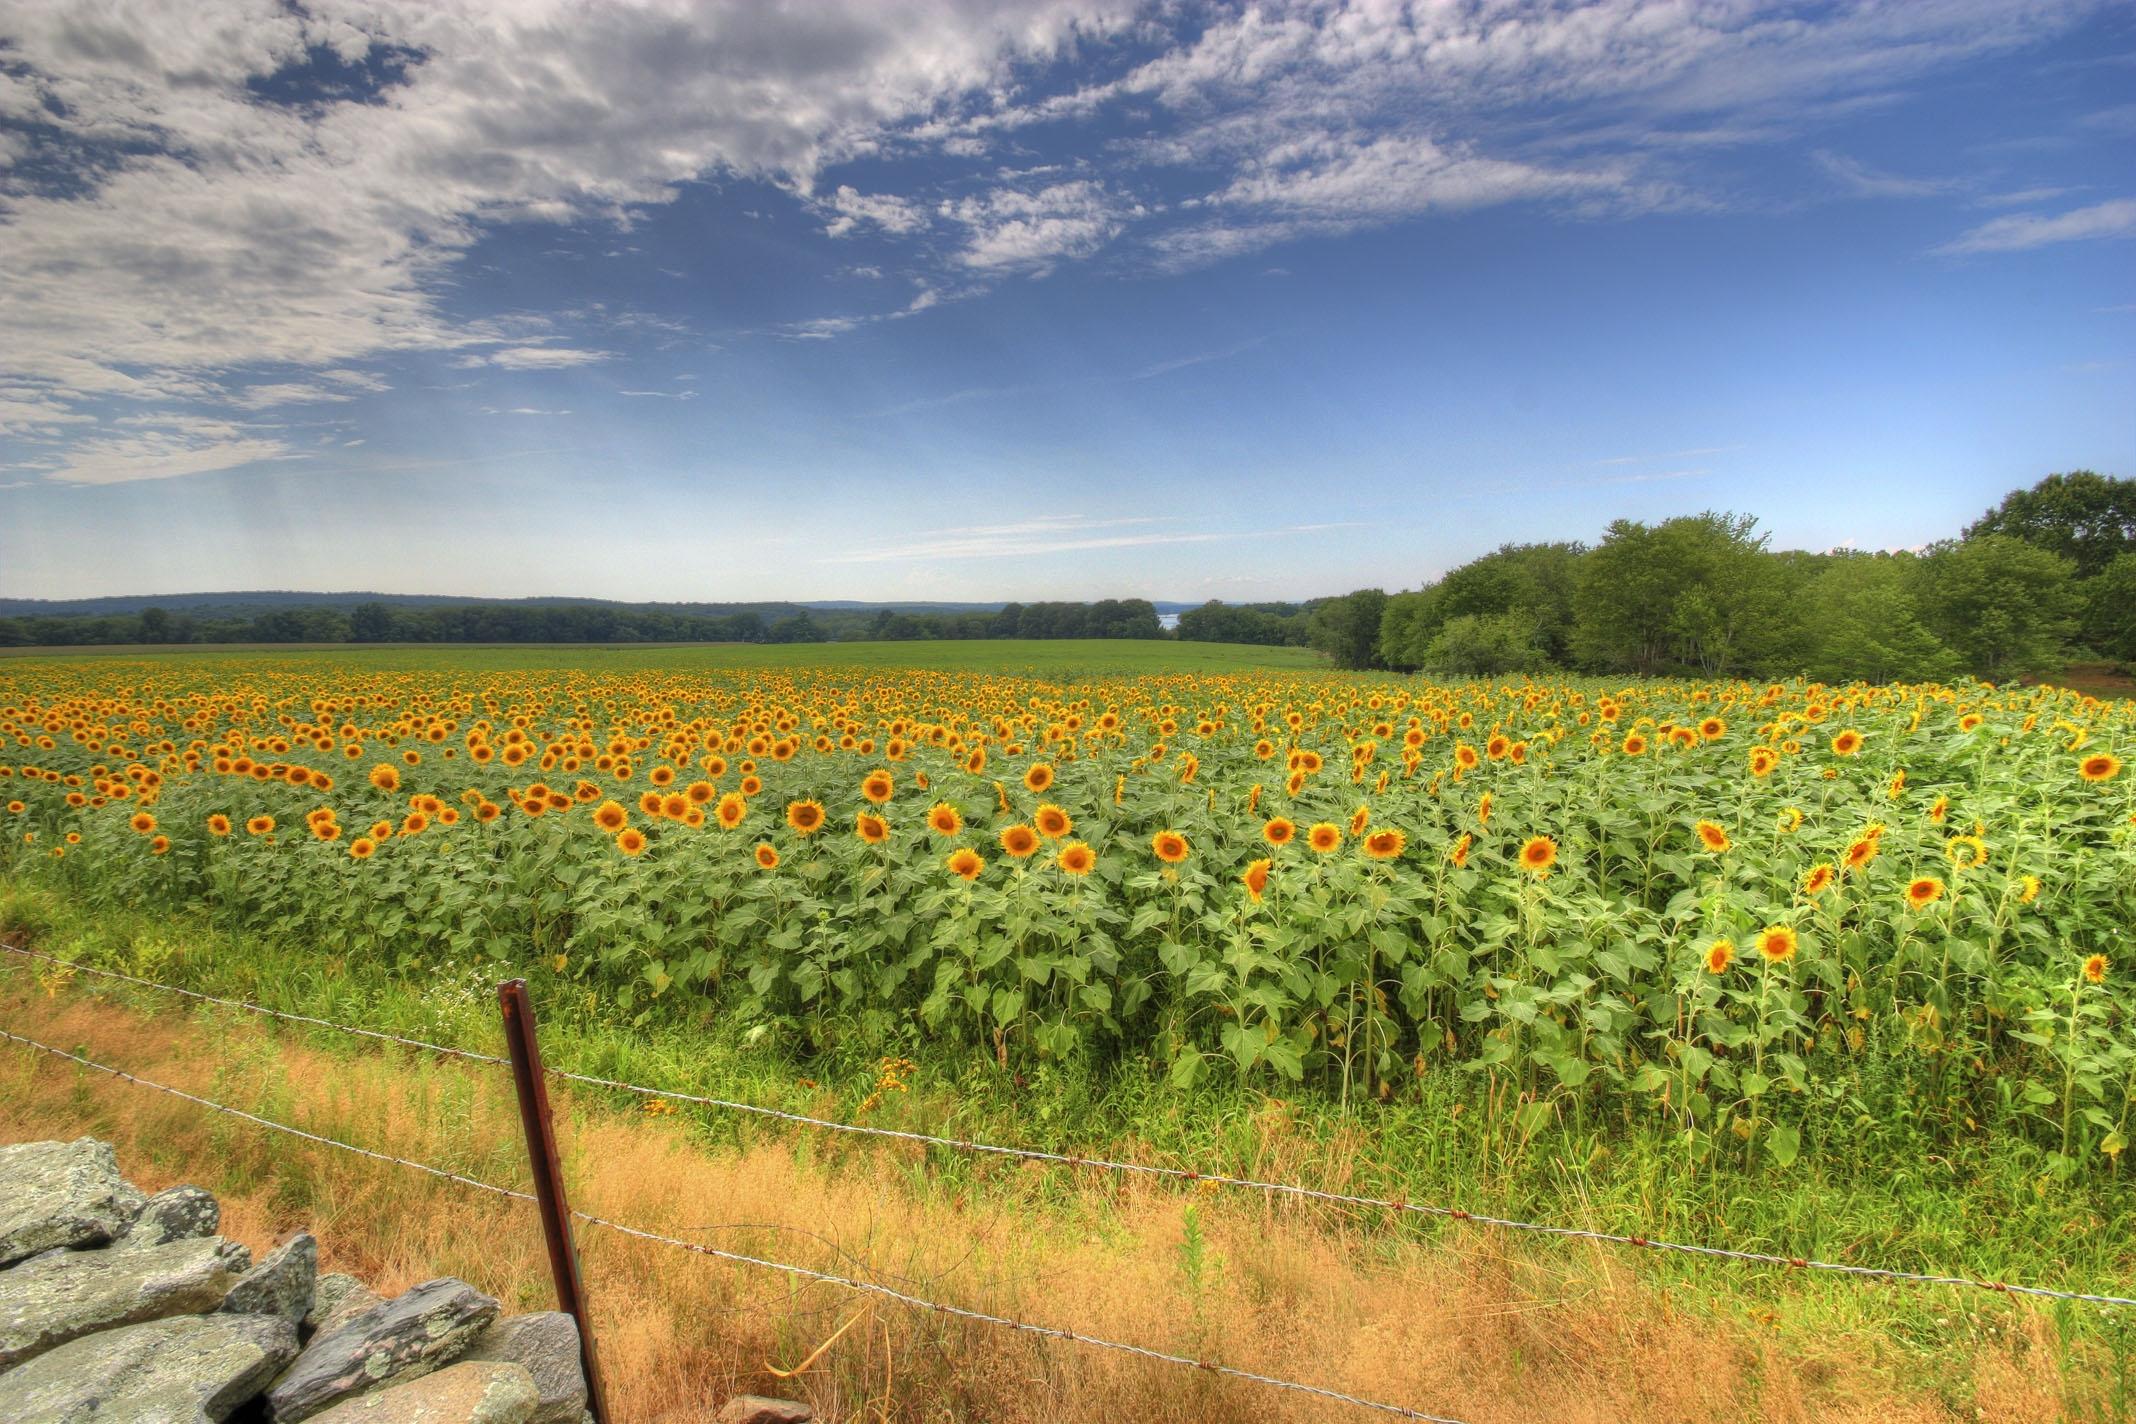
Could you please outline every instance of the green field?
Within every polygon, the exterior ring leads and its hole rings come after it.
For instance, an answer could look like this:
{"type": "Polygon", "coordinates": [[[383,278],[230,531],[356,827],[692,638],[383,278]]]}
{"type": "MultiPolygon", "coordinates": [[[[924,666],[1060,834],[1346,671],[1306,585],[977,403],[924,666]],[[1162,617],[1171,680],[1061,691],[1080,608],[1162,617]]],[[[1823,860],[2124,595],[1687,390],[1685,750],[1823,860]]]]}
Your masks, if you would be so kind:
{"type": "MultiPolygon", "coordinates": [[[[986,1140],[1266,1176],[1270,1120],[1283,1122],[1285,1176],[1492,1214],[1834,1260],[2121,1293],[2136,1268],[2136,1195],[2120,1172],[2136,1057],[2128,1042],[2130,885],[2129,706],[2038,688],[1592,681],[1456,686],[1326,671],[1309,652],[1223,644],[1071,642],[109,651],[0,663],[0,730],[14,730],[24,833],[0,850],[0,925],[53,952],[284,1009],[487,1050],[497,1042],[489,985],[511,974],[531,980],[559,1066],[717,1096],[986,1140]],[[1071,815],[1091,868],[1009,846],[1048,807],[1071,815]],[[738,835],[700,816],[728,795],[763,802],[738,835]],[[909,1091],[883,1097],[884,1063],[910,1059],[909,1091]],[[865,775],[895,766],[896,797],[865,798],[865,775]],[[1334,832],[1341,855],[1307,850],[1306,823],[1334,832]],[[1296,841],[1267,838],[1276,816],[1296,817],[1296,841]]],[[[1891,1290],[1665,1256],[1643,1264],[1662,1289],[1730,1320],[1765,1319],[1790,1352],[1850,1331],[1899,1342],[1876,1358],[1959,1400],[1984,1341],[2046,1329],[2073,1417],[2111,1417],[2130,1401],[2133,1335],[2117,1317],[1945,1291],[1891,1290]]],[[[942,1191],[1024,1190],[945,1158],[942,1191]]]]}

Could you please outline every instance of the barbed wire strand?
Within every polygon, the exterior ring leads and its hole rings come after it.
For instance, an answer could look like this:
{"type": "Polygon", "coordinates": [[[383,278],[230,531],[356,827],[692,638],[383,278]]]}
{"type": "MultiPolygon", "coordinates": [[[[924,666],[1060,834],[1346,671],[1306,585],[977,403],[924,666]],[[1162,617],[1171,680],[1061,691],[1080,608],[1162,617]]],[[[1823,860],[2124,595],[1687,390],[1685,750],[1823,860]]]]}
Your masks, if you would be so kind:
{"type": "MultiPolygon", "coordinates": [[[[845,1122],[739,1101],[666,1089],[550,1068],[551,1077],[576,1084],[760,1117],[831,1132],[988,1155],[1262,1193],[1341,1206],[1452,1220],[1559,1239],[1587,1241],[1687,1256],[1866,1279],[1977,1290],[2103,1306],[2136,1306],[2136,1298],[1822,1260],[1500,1217],[1439,1204],[1340,1192],[1188,1169],[952,1138],[933,1134],[845,1122]]],[[[501,1058],[285,1012],[239,1000],[225,999],[62,959],[14,945],[0,944],[0,948],[58,965],[261,1014],[484,1063],[509,1064],[501,1058]]]]}
{"type": "MultiPolygon", "coordinates": [[[[571,1216],[595,1227],[734,1264],[781,1272],[819,1284],[831,1285],[891,1300],[915,1309],[1036,1336],[1143,1358],[1428,1424],[1466,1424],[1462,1420],[1212,1361],[1174,1354],[1139,1345],[934,1301],[880,1284],[692,1242],[575,1209],[571,1216]]],[[[132,1073],[0,1027],[0,1038],[263,1128],[520,1201],[535,1202],[536,1196],[424,1163],[365,1148],[269,1119],[132,1073]]]]}

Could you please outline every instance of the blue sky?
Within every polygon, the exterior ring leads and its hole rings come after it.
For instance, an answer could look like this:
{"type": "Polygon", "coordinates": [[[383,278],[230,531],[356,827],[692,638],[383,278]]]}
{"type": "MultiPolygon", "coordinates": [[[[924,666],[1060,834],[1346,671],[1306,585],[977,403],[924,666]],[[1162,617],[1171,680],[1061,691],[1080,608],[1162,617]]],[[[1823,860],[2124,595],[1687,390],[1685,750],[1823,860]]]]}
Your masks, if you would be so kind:
{"type": "Polygon", "coordinates": [[[1783,547],[1908,547],[1950,534],[2009,489],[2061,468],[2136,469],[2136,8],[2068,0],[1686,5],[1635,1],[1231,6],[956,0],[463,5],[397,0],[76,5],[31,0],[0,11],[0,595],[53,597],[267,587],[658,598],[1276,598],[1419,583],[1505,540],[1596,537],[1608,520],[1724,508],[1754,513],[1783,547]]]}

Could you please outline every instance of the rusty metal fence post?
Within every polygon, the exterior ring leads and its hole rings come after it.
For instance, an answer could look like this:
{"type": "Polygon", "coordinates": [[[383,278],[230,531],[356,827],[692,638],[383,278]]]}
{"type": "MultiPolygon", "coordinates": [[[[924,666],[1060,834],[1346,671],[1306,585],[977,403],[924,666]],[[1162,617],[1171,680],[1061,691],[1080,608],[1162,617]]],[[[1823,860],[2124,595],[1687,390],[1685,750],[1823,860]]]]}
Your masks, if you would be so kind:
{"type": "Polygon", "coordinates": [[[606,1403],[592,1323],[588,1314],[570,1226],[571,1214],[558,1159],[551,1112],[531,1001],[523,978],[500,983],[498,993],[533,1181],[560,1309],[572,1316],[577,1325],[589,1407],[597,1424],[614,1424],[606,1403]]]}

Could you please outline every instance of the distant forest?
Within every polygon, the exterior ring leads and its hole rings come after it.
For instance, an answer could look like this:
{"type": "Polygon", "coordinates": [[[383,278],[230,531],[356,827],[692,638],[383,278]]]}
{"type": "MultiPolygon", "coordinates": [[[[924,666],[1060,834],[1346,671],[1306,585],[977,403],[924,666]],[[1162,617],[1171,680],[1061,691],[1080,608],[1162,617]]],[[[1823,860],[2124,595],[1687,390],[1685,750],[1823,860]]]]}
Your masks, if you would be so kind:
{"type": "MultiPolygon", "coordinates": [[[[808,606],[790,603],[653,605],[545,600],[500,601],[264,594],[185,596],[130,609],[26,612],[24,602],[0,605],[0,646],[231,643],[575,643],[730,642],[781,644],[835,641],[1022,638],[1167,638],[1155,604],[1141,599],[1007,604],[999,607],[808,606]]],[[[94,599],[92,605],[130,602],[94,599]]]]}
{"type": "Polygon", "coordinates": [[[1619,519],[1597,543],[1509,544],[1413,591],[1366,589],[1313,604],[1309,640],[1341,666],[1486,676],[1569,668],[1611,674],[1775,677],[1800,674],[1823,680],[1934,680],[1969,674],[1995,680],[2052,672],[2080,654],[2125,665],[2136,662],[2136,481],[2075,470],[2012,493],[1959,535],[1915,553],[1773,551],[1749,516],[1709,512],[1650,524],[1619,519]]]}
{"type": "Polygon", "coordinates": [[[428,596],[248,594],[50,604],[0,600],[0,646],[225,643],[449,643],[816,642],[954,639],[1156,638],[1318,648],[1338,666],[1472,676],[1548,671],[1922,681],[1969,674],[1998,679],[2055,671],[2076,655],[2136,664],[2136,481],[2075,470],[2012,493],[1959,536],[1914,553],[1772,551],[1750,516],[1709,512],[1649,524],[1619,519],[1595,543],[1508,544],[1411,591],[1368,590],[1294,603],[1180,605],[1176,632],[1162,627],[1159,605],[1140,599],[976,605],[633,604],[550,599],[489,602],[428,596]]]}

